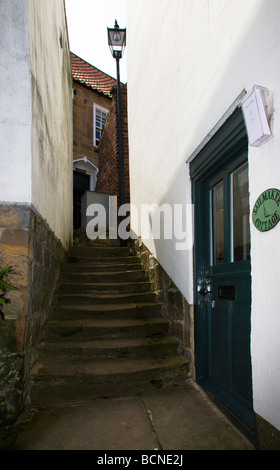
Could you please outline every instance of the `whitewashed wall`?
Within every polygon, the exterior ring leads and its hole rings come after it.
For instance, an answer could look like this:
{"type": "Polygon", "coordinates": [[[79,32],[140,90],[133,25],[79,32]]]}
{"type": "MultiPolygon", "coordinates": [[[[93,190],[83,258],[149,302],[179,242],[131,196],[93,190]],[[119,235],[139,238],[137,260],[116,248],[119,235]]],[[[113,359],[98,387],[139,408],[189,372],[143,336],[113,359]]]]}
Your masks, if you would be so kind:
{"type": "MultiPolygon", "coordinates": [[[[250,147],[249,154],[250,200],[251,208],[261,192],[270,187],[280,188],[280,78],[280,0],[140,0],[127,0],[128,105],[131,184],[131,201],[139,210],[142,203],[191,203],[191,189],[186,161],[221,118],[244,89],[248,91],[256,84],[267,88],[274,93],[273,139],[257,149],[250,147]]],[[[251,346],[252,356],[254,408],[257,413],[280,430],[280,305],[278,291],[280,256],[279,251],[280,223],[268,233],[259,233],[251,223],[252,295],[252,323],[251,346]]],[[[189,302],[193,303],[192,255],[190,251],[183,252],[175,251],[175,241],[155,241],[147,240],[146,243],[189,302]]],[[[140,237],[148,229],[147,225],[137,229],[136,221],[132,219],[132,227],[140,237]]]]}
{"type": "Polygon", "coordinates": [[[62,242],[64,246],[68,246],[72,239],[72,183],[73,179],[72,166],[72,87],[67,28],[63,0],[0,0],[0,49],[0,171],[0,202],[8,203],[31,204],[46,221],[51,229],[62,242]]]}
{"type": "Polygon", "coordinates": [[[27,2],[20,0],[0,0],[0,48],[1,52],[0,57],[0,202],[10,202],[31,203],[31,141],[30,137],[31,129],[31,89],[28,32],[28,19],[27,2]]]}
{"type": "Polygon", "coordinates": [[[72,123],[72,84],[68,38],[63,0],[28,0],[29,12],[30,57],[32,88],[32,202],[34,206],[47,222],[58,238],[66,245],[71,242],[72,234],[72,214],[73,186],[72,150],[73,146],[72,123]]]}

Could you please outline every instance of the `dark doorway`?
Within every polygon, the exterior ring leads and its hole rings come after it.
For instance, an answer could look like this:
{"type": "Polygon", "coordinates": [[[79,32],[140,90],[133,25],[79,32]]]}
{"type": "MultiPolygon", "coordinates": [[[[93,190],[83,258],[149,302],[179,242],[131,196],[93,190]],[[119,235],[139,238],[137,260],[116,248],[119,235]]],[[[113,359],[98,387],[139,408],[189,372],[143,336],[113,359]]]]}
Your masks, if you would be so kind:
{"type": "Polygon", "coordinates": [[[73,220],[74,230],[81,228],[81,200],[84,192],[90,189],[90,177],[85,171],[76,169],[73,175],[73,220]]]}

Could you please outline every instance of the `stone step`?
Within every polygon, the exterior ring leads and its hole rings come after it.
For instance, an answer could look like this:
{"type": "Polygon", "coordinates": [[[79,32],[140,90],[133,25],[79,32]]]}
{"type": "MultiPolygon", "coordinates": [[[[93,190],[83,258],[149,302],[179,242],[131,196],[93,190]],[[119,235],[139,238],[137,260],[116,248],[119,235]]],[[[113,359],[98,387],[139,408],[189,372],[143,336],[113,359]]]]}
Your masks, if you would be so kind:
{"type": "Polygon", "coordinates": [[[114,294],[129,293],[138,293],[151,292],[153,285],[149,281],[143,282],[144,281],[132,282],[109,282],[87,283],[80,283],[68,282],[60,282],[57,287],[56,292],[57,295],[70,294],[81,294],[108,293],[114,294]]]}
{"type": "Polygon", "coordinates": [[[162,317],[150,317],[152,318],[140,319],[121,318],[97,319],[61,320],[59,321],[54,320],[47,322],[43,330],[43,341],[61,340],[62,339],[67,340],[80,339],[84,338],[86,340],[90,338],[95,339],[103,337],[106,338],[131,337],[146,337],[167,334],[169,327],[168,321],[162,317]]]}
{"type": "Polygon", "coordinates": [[[126,293],[122,294],[118,293],[93,293],[95,294],[69,293],[55,294],[53,298],[53,306],[80,305],[87,305],[127,303],[148,302],[157,302],[157,294],[154,292],[140,292],[138,293],[126,293]]]}
{"type": "Polygon", "coordinates": [[[98,238],[91,240],[87,237],[86,232],[86,228],[84,227],[82,228],[74,231],[73,236],[73,244],[74,246],[78,246],[101,247],[121,247],[121,241],[119,237],[115,239],[110,238],[111,234],[109,230],[110,229],[106,230],[106,238],[101,238],[103,239],[98,238]]]}
{"type": "Polygon", "coordinates": [[[77,265],[79,264],[91,266],[97,266],[119,264],[128,265],[135,264],[139,267],[141,264],[137,256],[111,257],[100,257],[76,255],[68,255],[65,261],[65,265],[77,265]]]}
{"type": "Polygon", "coordinates": [[[84,360],[63,360],[59,359],[55,362],[37,362],[31,371],[31,401],[34,406],[56,406],[67,403],[77,403],[99,397],[107,397],[128,396],[156,386],[161,387],[169,384],[188,380],[189,370],[189,365],[185,358],[175,355],[164,359],[158,358],[153,359],[149,358],[88,358],[84,360]]]}
{"type": "Polygon", "coordinates": [[[92,319],[97,318],[101,318],[105,319],[110,318],[140,318],[157,317],[161,315],[162,303],[146,302],[141,303],[136,303],[117,304],[113,305],[109,304],[97,305],[72,305],[53,307],[50,316],[50,320],[85,319],[90,318],[92,319]]]}
{"type": "Polygon", "coordinates": [[[100,246],[96,246],[74,245],[69,252],[70,256],[98,258],[107,258],[128,257],[135,253],[128,247],[120,247],[100,246]]]}
{"type": "Polygon", "coordinates": [[[128,270],[121,272],[110,272],[107,267],[107,271],[102,272],[63,272],[60,278],[61,283],[65,282],[86,283],[92,283],[121,282],[134,282],[138,281],[143,282],[148,281],[148,278],[143,270],[128,270]]]}
{"type": "Polygon", "coordinates": [[[147,277],[138,257],[134,255],[130,248],[101,246],[74,245],[65,261],[53,300],[50,317],[43,329],[42,341],[38,348],[38,359],[31,371],[31,402],[33,406],[58,406],[62,404],[83,402],[97,397],[126,396],[146,390],[188,380],[189,374],[189,365],[187,360],[178,354],[178,341],[168,336],[170,323],[161,314],[163,305],[158,302],[158,297],[147,277]]]}
{"type": "Polygon", "coordinates": [[[92,283],[101,282],[126,282],[124,281],[133,282],[139,281],[141,282],[148,281],[148,277],[144,271],[140,269],[131,270],[115,271],[114,272],[108,271],[108,267],[107,270],[102,272],[99,271],[93,272],[89,270],[82,272],[69,271],[71,272],[64,271],[60,277],[60,282],[68,282],[83,283],[94,282],[92,283]]]}
{"type": "Polygon", "coordinates": [[[164,336],[150,338],[144,337],[134,338],[136,337],[126,338],[103,338],[88,340],[65,341],[41,342],[38,349],[39,357],[39,362],[45,359],[55,361],[59,357],[64,358],[64,357],[76,359],[76,358],[97,357],[111,358],[116,357],[136,357],[162,358],[168,355],[176,353],[178,348],[178,342],[175,338],[164,336]]]}
{"type": "Polygon", "coordinates": [[[76,262],[77,263],[65,263],[62,268],[61,275],[67,275],[71,273],[75,274],[78,273],[95,274],[93,273],[99,274],[110,271],[110,273],[119,273],[137,271],[141,270],[141,264],[134,262],[130,263],[118,262],[111,264],[108,260],[108,263],[100,263],[94,262],[85,264],[76,262]]]}

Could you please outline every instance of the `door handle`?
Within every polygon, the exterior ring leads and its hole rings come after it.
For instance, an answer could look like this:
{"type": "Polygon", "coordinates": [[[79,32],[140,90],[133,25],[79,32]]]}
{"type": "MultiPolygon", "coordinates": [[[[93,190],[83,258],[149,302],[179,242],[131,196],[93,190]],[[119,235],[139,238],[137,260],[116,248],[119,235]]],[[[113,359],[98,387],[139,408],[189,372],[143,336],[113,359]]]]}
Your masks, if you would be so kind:
{"type": "Polygon", "coordinates": [[[209,284],[205,281],[204,281],[199,285],[198,286],[198,293],[203,296],[207,296],[206,295],[211,293],[211,291],[210,284],[209,284]]]}
{"type": "Polygon", "coordinates": [[[198,291],[198,293],[204,296],[208,294],[208,290],[207,290],[206,286],[201,287],[198,291]]]}

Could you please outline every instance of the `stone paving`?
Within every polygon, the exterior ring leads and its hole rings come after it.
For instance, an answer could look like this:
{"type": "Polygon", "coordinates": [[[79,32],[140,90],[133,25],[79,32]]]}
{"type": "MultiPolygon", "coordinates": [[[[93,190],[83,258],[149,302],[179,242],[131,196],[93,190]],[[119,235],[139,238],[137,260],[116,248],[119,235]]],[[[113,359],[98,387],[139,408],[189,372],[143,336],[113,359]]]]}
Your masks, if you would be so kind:
{"type": "Polygon", "coordinates": [[[196,385],[187,384],[152,390],[142,395],[107,399],[97,399],[87,403],[41,410],[30,409],[26,411],[17,424],[10,432],[0,433],[2,448],[17,450],[53,450],[140,451],[166,450],[170,451],[195,450],[254,450],[254,446],[243,436],[196,385]]]}

